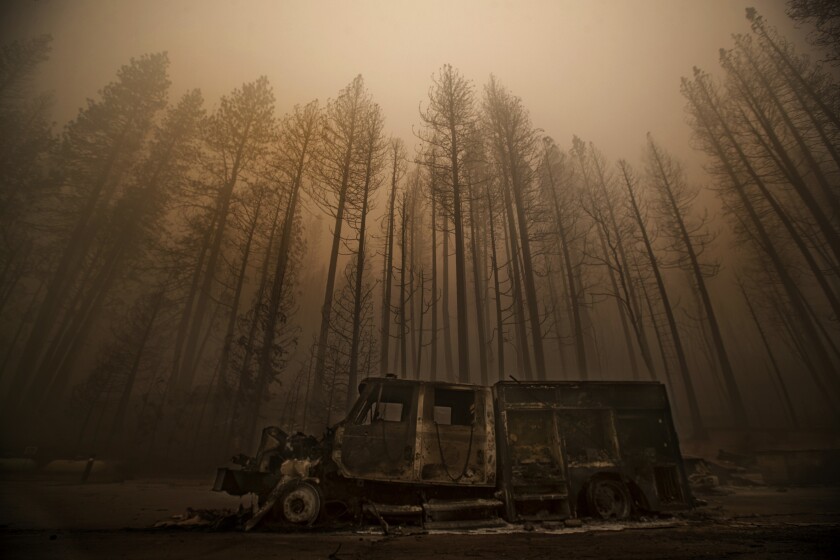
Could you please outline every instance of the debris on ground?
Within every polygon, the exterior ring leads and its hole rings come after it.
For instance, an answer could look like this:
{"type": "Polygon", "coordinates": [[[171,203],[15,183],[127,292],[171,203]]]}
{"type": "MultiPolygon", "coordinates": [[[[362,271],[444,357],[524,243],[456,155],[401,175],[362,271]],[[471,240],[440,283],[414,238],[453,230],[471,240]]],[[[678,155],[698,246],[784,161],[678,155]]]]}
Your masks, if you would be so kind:
{"type": "Polygon", "coordinates": [[[723,484],[728,483],[730,476],[730,471],[721,465],[717,465],[710,461],[702,458],[692,457],[685,457],[684,462],[693,494],[708,495],[724,495],[731,494],[732,490],[724,488],[723,484]]]}
{"type": "Polygon", "coordinates": [[[198,509],[188,508],[184,514],[174,516],[169,519],[160,521],[154,524],[153,529],[174,529],[220,531],[243,529],[246,522],[251,516],[251,512],[240,505],[237,511],[226,509],[198,509]]]}

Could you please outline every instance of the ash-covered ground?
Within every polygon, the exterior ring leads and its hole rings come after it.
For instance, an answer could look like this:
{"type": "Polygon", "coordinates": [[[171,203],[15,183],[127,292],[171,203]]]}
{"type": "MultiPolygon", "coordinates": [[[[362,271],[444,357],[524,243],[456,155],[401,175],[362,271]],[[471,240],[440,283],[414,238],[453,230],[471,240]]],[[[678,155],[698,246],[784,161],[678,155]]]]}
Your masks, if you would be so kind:
{"type": "Polygon", "coordinates": [[[213,481],[208,477],[150,478],[108,483],[94,481],[83,484],[68,478],[7,474],[0,482],[0,547],[4,559],[143,559],[258,559],[279,558],[299,559],[484,558],[636,558],[649,560],[661,558],[836,558],[840,556],[840,487],[721,486],[701,496],[707,505],[676,516],[617,523],[583,521],[582,527],[567,527],[561,523],[528,526],[518,525],[475,531],[425,532],[416,527],[401,529],[393,526],[388,536],[377,525],[334,531],[302,531],[291,533],[264,531],[212,530],[200,521],[190,528],[153,528],[158,522],[183,520],[188,508],[212,510],[251,508],[251,501],[209,491],[213,481]]]}

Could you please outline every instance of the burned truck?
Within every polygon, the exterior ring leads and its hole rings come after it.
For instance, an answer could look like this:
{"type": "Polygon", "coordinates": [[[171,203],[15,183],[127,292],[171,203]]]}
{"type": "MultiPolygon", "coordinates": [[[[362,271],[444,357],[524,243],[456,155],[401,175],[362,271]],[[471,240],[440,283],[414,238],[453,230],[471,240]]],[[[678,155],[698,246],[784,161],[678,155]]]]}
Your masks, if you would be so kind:
{"type": "Polygon", "coordinates": [[[493,520],[515,522],[590,517],[621,520],[638,513],[689,509],[692,500],[664,385],[654,382],[563,381],[535,382],[503,381],[492,387],[388,378],[365,379],[359,386],[359,397],[346,419],[327,431],[322,441],[300,434],[289,436],[277,428],[265,428],[257,455],[236,457],[239,468],[219,468],[214,489],[235,495],[256,494],[260,504],[247,529],[267,520],[290,526],[311,526],[340,521],[412,522],[431,528],[482,526],[493,520]]]}

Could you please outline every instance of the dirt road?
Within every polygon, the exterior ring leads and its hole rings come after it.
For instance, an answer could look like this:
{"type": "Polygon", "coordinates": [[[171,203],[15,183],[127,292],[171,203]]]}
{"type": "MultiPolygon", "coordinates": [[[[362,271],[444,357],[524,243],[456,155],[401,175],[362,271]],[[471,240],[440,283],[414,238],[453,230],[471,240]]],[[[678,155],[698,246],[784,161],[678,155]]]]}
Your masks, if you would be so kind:
{"type": "Polygon", "coordinates": [[[538,527],[529,532],[520,526],[485,531],[480,534],[435,533],[385,537],[377,529],[359,533],[302,533],[292,534],[150,530],[154,522],[183,512],[187,506],[198,508],[235,508],[241,503],[238,499],[208,491],[210,480],[182,479],[137,480],[113,484],[85,484],[20,478],[0,480],[0,551],[4,559],[112,559],[266,559],[369,559],[560,558],[682,559],[695,558],[840,558],[840,488],[801,488],[782,491],[772,488],[738,489],[730,495],[707,497],[709,505],[687,515],[674,518],[621,524],[585,524],[582,528],[538,527]]]}

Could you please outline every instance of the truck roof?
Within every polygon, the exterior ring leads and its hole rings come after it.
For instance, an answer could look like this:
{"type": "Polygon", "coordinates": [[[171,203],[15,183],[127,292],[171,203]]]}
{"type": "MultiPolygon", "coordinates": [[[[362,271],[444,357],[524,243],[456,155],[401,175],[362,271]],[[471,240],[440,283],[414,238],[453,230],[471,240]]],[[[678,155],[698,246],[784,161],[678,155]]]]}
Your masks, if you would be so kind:
{"type": "MultiPolygon", "coordinates": [[[[657,381],[619,381],[597,380],[550,380],[532,381],[506,380],[497,382],[491,386],[523,386],[531,388],[549,387],[600,386],[616,386],[620,385],[635,386],[658,386],[663,384],[657,381]]],[[[475,388],[489,387],[484,385],[443,381],[435,381],[411,379],[404,379],[390,376],[373,376],[365,378],[359,384],[359,391],[369,382],[380,382],[384,381],[389,383],[411,385],[430,385],[446,387],[475,388]]]]}

